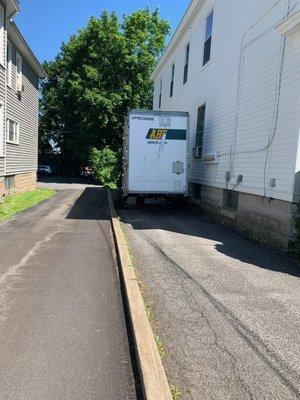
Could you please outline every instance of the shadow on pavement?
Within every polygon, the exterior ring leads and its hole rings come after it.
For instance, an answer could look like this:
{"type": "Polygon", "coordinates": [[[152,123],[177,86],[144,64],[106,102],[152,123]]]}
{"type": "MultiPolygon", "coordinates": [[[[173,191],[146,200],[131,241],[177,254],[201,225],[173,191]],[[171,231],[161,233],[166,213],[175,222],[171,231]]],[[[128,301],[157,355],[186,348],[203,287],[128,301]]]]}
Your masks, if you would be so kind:
{"type": "Polygon", "coordinates": [[[64,184],[80,184],[87,185],[94,184],[94,182],[91,177],[73,177],[53,176],[43,176],[38,179],[39,184],[40,183],[45,183],[64,184]]]}
{"type": "Polygon", "coordinates": [[[97,187],[90,187],[85,189],[72,208],[67,217],[67,219],[80,220],[110,220],[110,215],[108,203],[107,190],[103,188],[97,187]]]}
{"type": "Polygon", "coordinates": [[[126,210],[120,210],[120,214],[124,223],[128,223],[136,230],[161,230],[207,239],[216,242],[215,249],[219,252],[229,257],[254,266],[268,270],[286,274],[296,277],[300,277],[300,268],[292,256],[254,241],[249,240],[228,228],[212,222],[206,218],[193,214],[185,209],[171,209],[162,204],[158,204],[152,205],[148,204],[141,208],[129,208],[126,210]]]}

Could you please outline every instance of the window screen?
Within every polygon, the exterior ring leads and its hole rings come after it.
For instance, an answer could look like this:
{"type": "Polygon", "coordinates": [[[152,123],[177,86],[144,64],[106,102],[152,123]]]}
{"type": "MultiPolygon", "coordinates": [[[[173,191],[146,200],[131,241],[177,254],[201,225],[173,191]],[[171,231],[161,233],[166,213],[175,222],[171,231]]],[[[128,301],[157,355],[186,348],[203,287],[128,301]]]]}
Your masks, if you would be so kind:
{"type": "Polygon", "coordinates": [[[174,86],[175,70],[175,64],[172,65],[171,76],[170,91],[170,97],[173,97],[174,91],[174,86]]]}
{"type": "Polygon", "coordinates": [[[186,47],[185,61],[184,70],[183,84],[187,83],[188,79],[189,64],[190,50],[190,45],[189,43],[186,47]]]}
{"type": "Polygon", "coordinates": [[[161,78],[160,84],[159,95],[159,108],[161,108],[162,104],[162,89],[163,83],[161,78]]]}
{"type": "Polygon", "coordinates": [[[205,65],[210,61],[211,57],[212,34],[213,30],[214,11],[212,10],[210,14],[208,16],[206,20],[206,30],[205,35],[204,50],[203,61],[203,65],[205,65]]]}
{"type": "Polygon", "coordinates": [[[199,149],[197,152],[198,157],[202,156],[203,150],[203,141],[205,126],[206,106],[207,105],[202,105],[204,106],[199,107],[198,112],[197,123],[196,134],[195,147],[199,149]]]}

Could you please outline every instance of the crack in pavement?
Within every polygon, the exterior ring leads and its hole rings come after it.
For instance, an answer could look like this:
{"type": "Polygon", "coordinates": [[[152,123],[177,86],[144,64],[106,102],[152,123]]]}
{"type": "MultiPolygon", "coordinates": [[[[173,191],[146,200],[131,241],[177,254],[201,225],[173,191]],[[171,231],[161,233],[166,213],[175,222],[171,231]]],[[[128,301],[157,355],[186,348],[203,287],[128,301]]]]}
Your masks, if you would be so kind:
{"type": "MultiPolygon", "coordinates": [[[[239,382],[241,387],[248,395],[250,400],[253,400],[253,395],[247,384],[243,381],[238,372],[238,368],[236,366],[237,361],[236,356],[232,353],[221,343],[216,331],[215,330],[210,321],[203,311],[195,307],[192,303],[190,293],[188,293],[188,288],[184,281],[180,284],[185,295],[186,300],[191,311],[197,314],[200,312],[202,318],[205,322],[208,328],[212,335],[214,344],[221,352],[226,354],[229,356],[231,367],[233,379],[228,376],[227,377],[229,385],[230,386],[232,385],[232,381],[235,380],[239,382]]],[[[193,293],[191,297],[194,297],[193,293]]],[[[242,398],[245,399],[247,398],[242,398]]]]}
{"type": "MultiPolygon", "coordinates": [[[[6,301],[8,294],[12,287],[12,281],[16,276],[20,274],[20,270],[27,265],[30,260],[39,253],[40,248],[44,245],[52,240],[54,236],[66,229],[58,229],[37,242],[35,244],[26,254],[19,262],[9,268],[4,274],[0,276],[0,320],[5,321],[7,317],[8,309],[7,303],[6,301]]],[[[24,280],[27,280],[26,273],[24,280]]]]}

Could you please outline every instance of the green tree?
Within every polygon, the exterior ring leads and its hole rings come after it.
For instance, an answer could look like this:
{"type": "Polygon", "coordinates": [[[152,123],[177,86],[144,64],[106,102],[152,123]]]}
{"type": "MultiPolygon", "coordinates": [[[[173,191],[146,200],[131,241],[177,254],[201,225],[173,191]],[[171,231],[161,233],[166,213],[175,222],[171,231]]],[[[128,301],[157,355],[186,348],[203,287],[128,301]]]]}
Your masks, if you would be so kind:
{"type": "Polygon", "coordinates": [[[49,76],[42,85],[41,113],[40,124],[40,141],[45,149],[49,143],[59,149],[63,162],[78,168],[87,165],[92,148],[101,149],[108,147],[120,156],[121,154],[124,119],[129,108],[147,108],[151,107],[153,89],[150,77],[152,71],[165,46],[165,41],[169,31],[169,23],[161,19],[158,10],[152,12],[148,8],[124,17],[121,23],[115,13],[110,14],[105,11],[100,18],[92,17],[84,29],[79,30],[77,34],[71,37],[68,43],[63,44],[60,52],[54,61],[43,64],[49,76]]]}
{"type": "Polygon", "coordinates": [[[120,177],[119,170],[119,163],[118,158],[115,152],[109,148],[107,146],[101,150],[94,148],[91,151],[89,162],[94,177],[97,182],[102,185],[114,189],[117,187],[117,183],[120,177]]]}

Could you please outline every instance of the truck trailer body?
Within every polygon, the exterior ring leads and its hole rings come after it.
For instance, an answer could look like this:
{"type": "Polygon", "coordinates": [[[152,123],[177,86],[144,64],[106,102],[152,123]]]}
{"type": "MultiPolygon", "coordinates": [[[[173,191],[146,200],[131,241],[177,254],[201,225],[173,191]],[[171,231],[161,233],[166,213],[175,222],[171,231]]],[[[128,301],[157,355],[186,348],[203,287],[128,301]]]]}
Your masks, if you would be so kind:
{"type": "Polygon", "coordinates": [[[123,177],[123,196],[150,197],[163,197],[188,196],[188,145],[189,118],[188,113],[180,112],[163,112],[153,111],[131,110],[128,115],[125,131],[124,148],[123,177]]]}

